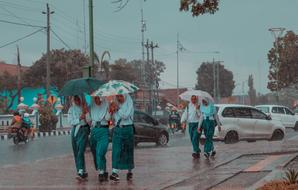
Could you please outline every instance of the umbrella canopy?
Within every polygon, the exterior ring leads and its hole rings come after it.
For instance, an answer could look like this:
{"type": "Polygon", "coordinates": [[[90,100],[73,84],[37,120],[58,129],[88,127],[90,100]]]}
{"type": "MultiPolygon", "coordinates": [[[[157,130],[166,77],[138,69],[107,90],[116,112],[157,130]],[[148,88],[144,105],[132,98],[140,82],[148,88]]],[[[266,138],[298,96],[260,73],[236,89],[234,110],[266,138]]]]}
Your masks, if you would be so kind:
{"type": "Polygon", "coordinates": [[[139,88],[133,84],[130,83],[125,81],[117,80],[112,80],[107,83],[103,85],[93,93],[92,92],[92,96],[110,96],[122,94],[126,94],[136,92],[139,88]]]}
{"type": "Polygon", "coordinates": [[[191,96],[195,95],[196,96],[200,99],[198,100],[207,99],[211,101],[214,102],[214,100],[212,96],[207,92],[200,90],[189,90],[179,95],[180,98],[187,101],[191,101],[191,96]]]}
{"type": "Polygon", "coordinates": [[[94,78],[81,78],[77,79],[69,80],[63,87],[60,91],[59,94],[59,96],[70,96],[81,95],[84,93],[91,93],[100,87],[103,83],[103,82],[94,78]]]}

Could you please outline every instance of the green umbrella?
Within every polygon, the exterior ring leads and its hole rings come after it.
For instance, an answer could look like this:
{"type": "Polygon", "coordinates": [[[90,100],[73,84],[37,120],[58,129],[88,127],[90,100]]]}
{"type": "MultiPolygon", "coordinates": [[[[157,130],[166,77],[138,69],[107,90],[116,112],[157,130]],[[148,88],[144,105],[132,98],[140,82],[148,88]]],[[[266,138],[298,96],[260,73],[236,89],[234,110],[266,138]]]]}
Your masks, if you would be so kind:
{"type": "Polygon", "coordinates": [[[66,83],[60,91],[59,94],[59,96],[67,96],[82,95],[83,93],[87,93],[89,94],[98,89],[103,83],[103,82],[94,78],[78,78],[80,79],[75,79],[67,81],[66,83]]]}

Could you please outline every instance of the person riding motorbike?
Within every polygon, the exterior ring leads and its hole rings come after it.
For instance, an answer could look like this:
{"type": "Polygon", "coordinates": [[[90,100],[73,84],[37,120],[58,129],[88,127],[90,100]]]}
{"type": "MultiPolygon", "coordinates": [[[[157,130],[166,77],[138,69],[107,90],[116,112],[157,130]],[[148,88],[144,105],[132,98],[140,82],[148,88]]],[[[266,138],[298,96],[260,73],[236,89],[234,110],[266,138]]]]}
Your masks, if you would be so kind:
{"type": "Polygon", "coordinates": [[[29,114],[27,113],[25,113],[22,119],[22,128],[25,128],[26,129],[25,136],[29,139],[30,136],[33,140],[34,136],[33,133],[32,135],[33,131],[33,124],[30,119],[29,116],[29,114]]]}
{"type": "Polygon", "coordinates": [[[17,112],[14,112],[12,120],[9,128],[8,129],[8,138],[12,138],[13,137],[13,133],[14,135],[21,127],[22,123],[22,119],[19,113],[20,112],[15,111],[17,112]]]}
{"type": "Polygon", "coordinates": [[[173,108],[169,116],[169,122],[170,128],[173,134],[175,131],[176,129],[176,131],[180,130],[180,116],[176,108],[173,108]]]}

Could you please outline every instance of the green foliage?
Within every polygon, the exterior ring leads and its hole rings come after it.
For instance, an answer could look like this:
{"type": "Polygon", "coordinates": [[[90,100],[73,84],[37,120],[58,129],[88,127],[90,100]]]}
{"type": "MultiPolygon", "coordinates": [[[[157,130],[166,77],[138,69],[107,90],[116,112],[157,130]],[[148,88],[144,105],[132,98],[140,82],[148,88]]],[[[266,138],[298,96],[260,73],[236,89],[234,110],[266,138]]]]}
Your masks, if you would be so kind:
{"type": "Polygon", "coordinates": [[[1,108],[0,112],[7,113],[8,113],[10,109],[13,105],[15,98],[17,98],[17,76],[14,76],[9,73],[6,71],[1,75],[0,76],[0,92],[4,93],[6,95],[4,96],[0,95],[1,100],[0,102],[1,108]]]}
{"type": "Polygon", "coordinates": [[[277,48],[273,47],[268,53],[268,60],[270,65],[268,77],[269,81],[267,87],[269,89],[272,91],[276,91],[278,87],[278,89],[282,89],[298,83],[298,71],[297,73],[298,67],[298,35],[291,31],[288,31],[284,37],[278,39],[276,44],[277,48]],[[278,80],[278,86],[277,84],[277,78],[278,80]]]}
{"type": "Polygon", "coordinates": [[[210,14],[214,14],[219,8],[218,9],[219,4],[219,0],[201,0],[201,2],[197,0],[181,0],[180,3],[180,11],[189,11],[191,7],[192,16],[198,16],[209,13],[210,14]]]}
{"type": "MultiPolygon", "coordinates": [[[[71,79],[78,78],[82,77],[82,67],[88,64],[88,57],[79,50],[70,50],[58,49],[51,51],[50,67],[51,71],[50,76],[51,74],[51,84],[61,89],[65,83],[67,81],[71,79]]],[[[25,81],[28,86],[35,87],[44,86],[46,82],[46,53],[40,59],[35,62],[25,74],[25,81]]]]}
{"type": "Polygon", "coordinates": [[[286,177],[283,179],[285,179],[287,183],[292,184],[298,183],[298,171],[297,171],[294,169],[288,169],[285,173],[286,177]]]}
{"type": "Polygon", "coordinates": [[[39,111],[40,114],[39,121],[41,125],[39,128],[39,131],[44,132],[49,132],[56,129],[56,125],[58,121],[58,117],[54,114],[52,105],[50,104],[42,104],[39,111]]]}
{"type": "MultiPolygon", "coordinates": [[[[142,62],[141,60],[133,60],[129,62],[125,59],[117,59],[114,64],[110,65],[110,79],[119,80],[124,80],[130,82],[134,82],[139,83],[143,81],[142,62]]],[[[145,64],[145,69],[146,71],[145,78],[147,82],[151,82],[155,80],[160,81],[160,77],[161,73],[163,73],[166,68],[164,63],[156,60],[154,65],[146,63],[145,64]]]]}
{"type": "Polygon", "coordinates": [[[137,69],[135,68],[130,64],[129,65],[126,59],[117,59],[114,64],[110,65],[110,79],[115,80],[124,80],[129,82],[133,82],[136,81],[137,77],[137,69]]]}
{"type": "Polygon", "coordinates": [[[256,91],[254,87],[253,75],[249,75],[248,81],[248,85],[249,89],[248,93],[250,100],[251,105],[256,105],[257,98],[256,93],[256,91]]]}
{"type": "MultiPolygon", "coordinates": [[[[213,68],[213,64],[211,63],[202,63],[200,67],[198,69],[196,73],[197,73],[197,80],[196,89],[201,90],[207,91],[209,93],[213,96],[214,96],[213,87],[214,87],[213,68]]],[[[233,73],[230,71],[224,68],[224,65],[220,64],[215,64],[215,67],[219,67],[219,88],[220,96],[223,97],[228,97],[232,95],[233,90],[235,87],[235,82],[233,79],[233,73]]]]}

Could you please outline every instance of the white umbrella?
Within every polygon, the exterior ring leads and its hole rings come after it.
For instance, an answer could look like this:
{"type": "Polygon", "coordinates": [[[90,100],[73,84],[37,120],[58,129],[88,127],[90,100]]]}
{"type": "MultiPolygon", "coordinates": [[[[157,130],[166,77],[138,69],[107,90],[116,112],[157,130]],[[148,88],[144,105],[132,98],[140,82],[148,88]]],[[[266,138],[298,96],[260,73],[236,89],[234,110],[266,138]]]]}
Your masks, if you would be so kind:
{"type": "Polygon", "coordinates": [[[187,101],[191,101],[191,97],[194,95],[198,97],[200,101],[203,99],[207,99],[213,102],[214,102],[214,100],[212,96],[207,92],[200,90],[189,90],[179,95],[180,98],[187,101]]]}
{"type": "Polygon", "coordinates": [[[107,83],[103,85],[97,90],[90,95],[93,96],[111,96],[115,95],[126,94],[136,92],[139,88],[133,84],[130,83],[125,81],[117,80],[112,80],[107,83]]]}

